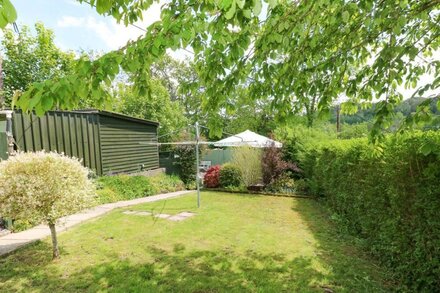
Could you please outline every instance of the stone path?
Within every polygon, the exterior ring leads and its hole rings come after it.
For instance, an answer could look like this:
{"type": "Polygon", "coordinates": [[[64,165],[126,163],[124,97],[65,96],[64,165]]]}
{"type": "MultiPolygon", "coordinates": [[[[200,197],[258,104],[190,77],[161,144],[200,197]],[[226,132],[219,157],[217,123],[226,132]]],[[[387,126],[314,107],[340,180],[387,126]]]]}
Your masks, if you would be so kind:
{"type": "MultiPolygon", "coordinates": [[[[137,199],[106,204],[102,205],[83,211],[82,212],[61,218],[59,222],[60,224],[56,226],[57,232],[65,231],[71,227],[85,221],[102,215],[116,208],[120,208],[139,204],[157,201],[180,196],[193,192],[194,191],[179,191],[177,192],[162,194],[137,199]]],[[[23,246],[44,238],[50,236],[50,231],[47,225],[40,225],[31,229],[16,233],[12,233],[2,237],[0,237],[0,256],[7,254],[23,246]]]]}

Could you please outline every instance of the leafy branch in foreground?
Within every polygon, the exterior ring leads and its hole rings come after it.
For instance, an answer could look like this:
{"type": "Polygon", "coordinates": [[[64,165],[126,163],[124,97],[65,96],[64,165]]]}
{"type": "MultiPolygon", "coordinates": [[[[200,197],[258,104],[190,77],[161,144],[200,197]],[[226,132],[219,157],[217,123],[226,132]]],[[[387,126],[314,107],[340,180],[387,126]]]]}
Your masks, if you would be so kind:
{"type": "MultiPolygon", "coordinates": [[[[227,105],[228,97],[239,87],[249,87],[249,104],[261,97],[269,98],[277,115],[282,118],[301,111],[308,105],[321,112],[327,111],[332,104],[343,96],[349,105],[367,104],[376,99],[383,99],[377,110],[372,135],[377,138],[390,123],[393,109],[403,98],[397,87],[415,88],[423,75],[430,74],[434,76],[434,80],[418,91],[418,95],[438,87],[440,80],[440,62],[437,55],[440,43],[440,4],[438,0],[407,1],[382,0],[378,1],[369,0],[335,1],[324,0],[308,1],[286,1],[268,0],[266,6],[259,0],[180,1],[174,0],[162,5],[161,20],[148,27],[145,35],[136,41],[128,43],[124,48],[107,54],[94,62],[80,62],[74,76],[35,85],[17,101],[17,105],[26,110],[34,109],[40,113],[53,107],[70,108],[77,104],[78,99],[89,96],[98,101],[109,100],[109,95],[102,87],[113,79],[121,69],[134,75],[137,90],[148,93],[149,71],[152,63],[165,53],[166,49],[191,48],[194,52],[194,58],[199,79],[199,87],[204,89],[202,104],[204,111],[214,111],[227,105]]],[[[143,14],[151,5],[153,1],[118,0],[93,0],[89,3],[101,14],[114,17],[117,21],[129,24],[141,19],[143,14]]],[[[210,126],[215,127],[218,123],[211,121],[210,126]]]]}

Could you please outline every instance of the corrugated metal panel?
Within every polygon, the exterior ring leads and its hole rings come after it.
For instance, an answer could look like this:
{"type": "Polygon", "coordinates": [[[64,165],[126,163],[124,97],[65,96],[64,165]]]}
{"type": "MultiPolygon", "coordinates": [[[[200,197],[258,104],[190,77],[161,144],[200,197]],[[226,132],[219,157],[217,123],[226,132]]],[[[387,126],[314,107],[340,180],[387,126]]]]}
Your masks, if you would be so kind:
{"type": "Polygon", "coordinates": [[[111,174],[124,172],[135,172],[139,171],[159,168],[159,163],[158,150],[156,145],[148,145],[148,143],[157,142],[157,125],[153,124],[149,125],[144,123],[138,123],[135,121],[120,119],[107,115],[99,115],[100,127],[99,129],[101,142],[103,174],[111,174]]]}
{"type": "Polygon", "coordinates": [[[218,149],[206,150],[202,156],[202,160],[205,161],[210,161],[212,166],[217,165],[222,165],[231,161],[233,153],[233,149],[229,148],[225,149],[218,149]]]}
{"type": "Polygon", "coordinates": [[[7,159],[8,157],[8,142],[6,132],[6,116],[1,114],[0,115],[0,160],[7,159]]]}
{"type": "Polygon", "coordinates": [[[13,134],[18,150],[25,151],[38,151],[42,150],[49,151],[54,151],[82,159],[83,165],[96,171],[98,175],[102,175],[102,169],[100,157],[100,152],[98,116],[94,114],[81,113],[62,111],[53,111],[47,112],[44,116],[39,117],[34,114],[24,114],[20,111],[16,111],[13,116],[13,134]]]}
{"type": "Polygon", "coordinates": [[[99,111],[84,112],[50,111],[41,117],[31,114],[24,114],[17,110],[13,116],[13,134],[18,150],[25,151],[37,151],[41,150],[54,151],[82,159],[83,165],[92,169],[99,175],[114,173],[124,173],[145,170],[159,168],[158,150],[156,145],[147,145],[148,142],[157,142],[157,123],[129,117],[115,113],[99,111]]]}

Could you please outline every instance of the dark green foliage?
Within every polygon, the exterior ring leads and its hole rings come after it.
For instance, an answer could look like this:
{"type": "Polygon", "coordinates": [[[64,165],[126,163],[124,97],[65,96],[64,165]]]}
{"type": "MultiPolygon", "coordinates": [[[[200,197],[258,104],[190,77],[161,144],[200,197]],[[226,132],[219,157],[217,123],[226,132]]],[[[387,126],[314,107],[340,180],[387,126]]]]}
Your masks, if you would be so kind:
{"type": "Polygon", "coordinates": [[[271,193],[275,193],[292,194],[295,192],[295,183],[294,179],[290,177],[288,173],[284,173],[279,176],[270,182],[265,188],[266,191],[271,193]]]}
{"type": "Polygon", "coordinates": [[[119,175],[115,176],[108,176],[100,177],[97,181],[98,188],[97,192],[98,196],[98,201],[101,203],[113,202],[122,200],[126,200],[149,196],[151,195],[182,190],[184,189],[184,184],[175,176],[162,175],[152,176],[154,177],[138,176],[119,175]]]}
{"type": "Polygon", "coordinates": [[[195,147],[191,145],[180,145],[175,148],[175,153],[178,157],[176,164],[180,170],[179,174],[180,178],[184,183],[187,186],[193,185],[196,179],[196,158],[195,147]]]}
{"type": "Polygon", "coordinates": [[[409,290],[432,292],[440,288],[440,133],[434,131],[409,133],[403,136],[391,136],[380,147],[369,144],[366,139],[358,139],[325,143],[321,147],[310,149],[302,162],[311,191],[316,195],[323,196],[334,213],[334,218],[351,232],[364,239],[366,245],[374,255],[386,265],[392,268],[409,290]]]}
{"type": "Polygon", "coordinates": [[[236,187],[240,186],[243,182],[242,180],[242,176],[239,168],[231,164],[228,164],[228,163],[223,165],[220,171],[220,174],[219,179],[221,188],[222,187],[236,187]]]}
{"type": "Polygon", "coordinates": [[[294,184],[295,192],[298,194],[302,194],[306,193],[307,189],[307,181],[304,179],[303,178],[295,180],[294,184]]]}

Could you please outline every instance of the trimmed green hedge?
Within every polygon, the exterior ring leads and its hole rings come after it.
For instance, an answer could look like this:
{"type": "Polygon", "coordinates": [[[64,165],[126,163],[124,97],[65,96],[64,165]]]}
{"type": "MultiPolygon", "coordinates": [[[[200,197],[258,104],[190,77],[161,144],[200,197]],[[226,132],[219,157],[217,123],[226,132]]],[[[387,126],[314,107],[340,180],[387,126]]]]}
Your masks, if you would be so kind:
{"type": "Polygon", "coordinates": [[[122,200],[128,200],[163,193],[178,191],[185,189],[184,183],[176,176],[171,176],[163,174],[150,177],[142,176],[116,175],[118,176],[105,176],[97,179],[97,193],[98,197],[97,201],[100,203],[105,203],[114,202],[122,200]]]}
{"type": "Polygon", "coordinates": [[[380,149],[370,144],[364,139],[357,139],[342,141],[333,141],[323,144],[320,148],[309,149],[301,164],[305,171],[311,192],[325,198],[334,214],[334,218],[349,231],[365,239],[365,244],[378,259],[394,271],[401,280],[406,289],[418,291],[434,291],[440,289],[440,132],[417,132],[388,138],[380,149]]]}

